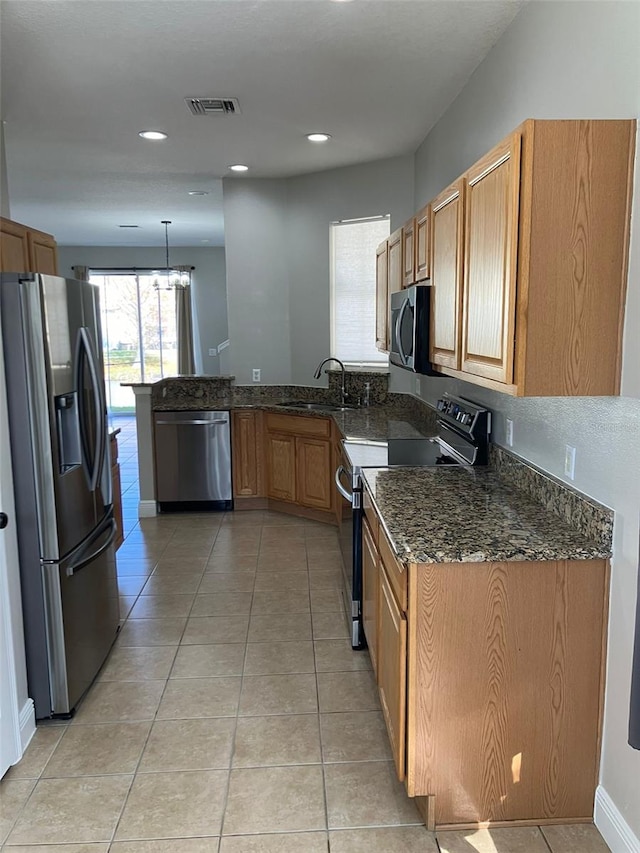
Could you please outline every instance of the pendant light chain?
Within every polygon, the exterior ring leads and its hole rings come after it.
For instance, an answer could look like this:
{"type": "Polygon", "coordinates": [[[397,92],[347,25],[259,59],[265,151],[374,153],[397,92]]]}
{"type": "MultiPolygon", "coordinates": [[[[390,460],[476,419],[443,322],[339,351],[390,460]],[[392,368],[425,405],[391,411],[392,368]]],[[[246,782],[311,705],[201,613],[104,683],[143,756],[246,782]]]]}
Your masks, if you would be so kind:
{"type": "Polygon", "coordinates": [[[165,240],[166,262],[167,286],[170,289],[170,277],[169,254],[168,227],[169,224],[172,224],[170,220],[162,220],[161,222],[165,227],[165,240]]]}

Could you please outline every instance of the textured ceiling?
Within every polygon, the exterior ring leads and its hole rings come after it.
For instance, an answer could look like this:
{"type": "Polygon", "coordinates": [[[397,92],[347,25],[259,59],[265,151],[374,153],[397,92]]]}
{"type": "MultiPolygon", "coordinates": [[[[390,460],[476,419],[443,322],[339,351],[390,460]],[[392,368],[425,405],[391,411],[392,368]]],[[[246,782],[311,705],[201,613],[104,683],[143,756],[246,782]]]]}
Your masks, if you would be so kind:
{"type": "Polygon", "coordinates": [[[221,181],[231,163],[247,163],[252,177],[284,177],[413,152],[520,9],[520,0],[356,0],[350,3],[311,0],[4,0],[0,3],[1,97],[12,217],[55,234],[61,244],[110,245],[157,245],[164,241],[161,219],[172,219],[172,245],[223,244],[221,181]],[[184,103],[185,96],[237,96],[243,113],[238,116],[193,117],[184,103]],[[136,134],[144,128],[163,129],[170,137],[159,143],[143,142],[136,134]],[[304,135],[318,129],[333,134],[330,143],[312,146],[304,135]],[[208,196],[188,197],[189,189],[208,189],[208,196]],[[119,224],[139,224],[139,229],[123,231],[119,224]]]}

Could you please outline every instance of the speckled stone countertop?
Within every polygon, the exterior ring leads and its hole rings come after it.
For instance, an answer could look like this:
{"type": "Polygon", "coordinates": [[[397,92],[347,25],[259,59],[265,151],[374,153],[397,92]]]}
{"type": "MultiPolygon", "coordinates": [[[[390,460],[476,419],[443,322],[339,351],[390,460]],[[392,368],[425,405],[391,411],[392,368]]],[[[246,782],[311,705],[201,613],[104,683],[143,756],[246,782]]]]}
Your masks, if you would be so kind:
{"type": "Polygon", "coordinates": [[[364,480],[400,562],[410,563],[570,560],[607,558],[611,555],[610,542],[591,540],[521,490],[503,480],[493,468],[425,468],[364,469],[364,480]]]}
{"type": "MultiPolygon", "coordinates": [[[[397,438],[430,437],[436,433],[436,412],[428,406],[406,395],[388,393],[372,381],[371,406],[336,412],[311,411],[286,403],[298,401],[339,404],[339,393],[334,376],[330,375],[330,387],[326,389],[307,386],[280,385],[276,386],[233,386],[233,377],[181,377],[162,380],[152,386],[152,407],[154,411],[209,410],[225,410],[255,408],[276,413],[285,413],[311,417],[333,417],[345,437],[378,440],[397,438]]],[[[352,399],[360,397],[361,374],[350,375],[352,399]]]]}

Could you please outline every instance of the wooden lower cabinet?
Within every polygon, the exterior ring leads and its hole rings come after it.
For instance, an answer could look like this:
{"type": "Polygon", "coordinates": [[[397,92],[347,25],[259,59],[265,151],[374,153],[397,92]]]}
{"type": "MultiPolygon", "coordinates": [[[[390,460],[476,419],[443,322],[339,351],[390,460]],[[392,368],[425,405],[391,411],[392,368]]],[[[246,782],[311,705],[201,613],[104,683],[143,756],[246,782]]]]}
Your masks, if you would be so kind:
{"type": "Polygon", "coordinates": [[[382,710],[390,741],[398,778],[401,782],[405,777],[406,723],[407,681],[407,619],[400,609],[393,593],[382,563],[379,574],[379,603],[377,679],[382,710]]]}
{"type": "Polygon", "coordinates": [[[332,460],[332,449],[331,444],[328,440],[299,437],[296,442],[297,500],[301,505],[324,510],[331,510],[334,505],[333,493],[334,495],[333,479],[330,475],[332,460]]]}
{"type": "Polygon", "coordinates": [[[379,557],[371,529],[365,519],[363,523],[362,558],[363,586],[362,619],[364,632],[374,673],[377,678],[378,665],[377,658],[378,642],[379,576],[379,557]]]}
{"type": "Polygon", "coordinates": [[[262,412],[254,410],[248,411],[232,411],[232,455],[233,493],[234,499],[257,498],[264,497],[265,493],[264,474],[264,459],[262,421],[262,412]]]}
{"type": "Polygon", "coordinates": [[[407,612],[398,600],[398,583],[387,574],[382,528],[377,546],[367,524],[363,538],[366,636],[375,638],[372,652],[381,702],[397,772],[411,797],[428,798],[435,826],[444,827],[500,823],[581,822],[592,818],[597,783],[604,684],[608,563],[604,560],[485,563],[408,564],[407,612]],[[376,588],[378,599],[377,622],[367,625],[367,603],[376,588]]]}
{"type": "Polygon", "coordinates": [[[297,497],[296,480],[296,441],[295,436],[268,432],[266,436],[267,476],[268,483],[267,490],[268,497],[284,501],[295,502],[297,497]]]}

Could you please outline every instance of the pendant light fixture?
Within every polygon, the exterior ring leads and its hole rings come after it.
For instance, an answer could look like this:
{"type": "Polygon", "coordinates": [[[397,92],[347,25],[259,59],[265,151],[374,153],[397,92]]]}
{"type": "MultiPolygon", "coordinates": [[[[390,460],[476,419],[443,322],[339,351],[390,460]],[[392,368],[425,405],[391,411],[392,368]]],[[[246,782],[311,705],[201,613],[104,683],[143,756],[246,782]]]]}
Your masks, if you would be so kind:
{"type": "MultiPolygon", "coordinates": [[[[169,250],[168,229],[168,225],[172,224],[172,221],[168,220],[162,220],[161,222],[165,227],[165,259],[166,281],[166,286],[164,289],[170,290],[172,287],[170,279],[171,273],[171,269],[169,263],[169,250]]],[[[156,278],[153,285],[156,290],[160,290],[160,284],[156,278]]]]}

